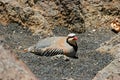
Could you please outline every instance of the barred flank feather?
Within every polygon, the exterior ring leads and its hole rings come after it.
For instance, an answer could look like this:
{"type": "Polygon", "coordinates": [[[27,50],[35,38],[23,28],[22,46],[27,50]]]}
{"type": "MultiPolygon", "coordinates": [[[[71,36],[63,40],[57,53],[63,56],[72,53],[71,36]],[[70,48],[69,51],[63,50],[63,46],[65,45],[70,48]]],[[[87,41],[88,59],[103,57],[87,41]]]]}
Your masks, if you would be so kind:
{"type": "Polygon", "coordinates": [[[63,54],[63,50],[61,49],[48,49],[44,51],[40,54],[43,56],[52,56],[60,54],[63,54]]]}

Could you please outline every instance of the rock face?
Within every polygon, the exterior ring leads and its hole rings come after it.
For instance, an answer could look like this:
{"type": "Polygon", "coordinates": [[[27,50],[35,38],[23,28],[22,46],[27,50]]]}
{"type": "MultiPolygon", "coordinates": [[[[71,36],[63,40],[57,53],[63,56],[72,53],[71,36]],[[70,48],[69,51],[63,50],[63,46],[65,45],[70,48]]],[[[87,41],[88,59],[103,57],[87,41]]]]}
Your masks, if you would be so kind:
{"type": "Polygon", "coordinates": [[[109,40],[99,45],[101,46],[97,49],[96,50],[102,53],[109,53],[115,57],[116,58],[118,56],[116,56],[119,52],[120,54],[120,34],[117,35],[113,37],[109,40]]]}
{"type": "Polygon", "coordinates": [[[39,33],[40,31],[41,35],[46,34],[46,35],[50,35],[52,34],[51,29],[51,27],[49,25],[47,20],[40,14],[38,10],[36,10],[33,8],[31,7],[34,5],[33,0],[27,0],[29,1],[25,0],[26,1],[22,0],[1,0],[0,3],[0,11],[1,9],[0,15],[0,19],[1,19],[0,23],[3,23],[1,24],[6,25],[11,22],[16,22],[20,24],[25,27],[29,27],[29,29],[30,29],[35,33],[39,33]]]}
{"type": "Polygon", "coordinates": [[[69,1],[71,0],[59,0],[61,1],[55,0],[48,0],[44,1],[32,0],[0,0],[0,20],[1,18],[0,24],[1,22],[4,26],[5,25],[11,22],[16,22],[20,24],[25,27],[29,27],[34,33],[40,33],[41,35],[45,34],[48,35],[52,35],[52,29],[57,26],[57,27],[59,26],[66,27],[70,30],[76,32],[83,32],[85,31],[84,22],[82,15],[82,9],[81,2],[79,0],[75,1],[77,0],[69,1]]]}
{"type": "Polygon", "coordinates": [[[8,50],[8,46],[6,46],[2,44],[1,45],[2,40],[0,43],[0,80],[38,80],[34,75],[22,61],[18,59],[16,55],[10,50],[8,50]]]}
{"type": "Polygon", "coordinates": [[[90,28],[92,27],[96,29],[99,29],[97,28],[101,27],[109,29],[110,25],[110,23],[114,18],[119,17],[120,11],[119,12],[120,5],[118,5],[120,2],[119,0],[83,0],[82,3],[83,7],[83,11],[85,15],[83,15],[85,18],[85,24],[86,28],[90,28]]]}
{"type": "Polygon", "coordinates": [[[105,53],[109,53],[113,55],[115,59],[107,66],[102,70],[98,72],[96,76],[95,76],[93,80],[120,80],[120,34],[118,34],[118,35],[112,38],[108,41],[107,41],[101,45],[101,47],[96,50],[102,53],[107,52],[105,53]]]}
{"type": "Polygon", "coordinates": [[[47,15],[52,17],[50,18],[53,18],[51,22],[54,26],[62,26],[66,27],[71,31],[80,33],[78,32],[84,32],[85,30],[84,21],[82,11],[82,5],[80,1],[81,0],[52,0],[54,1],[50,0],[52,1],[46,0],[48,1],[44,1],[42,2],[49,6],[46,7],[41,4],[39,5],[43,7],[42,8],[52,7],[52,11],[51,8],[45,9],[45,13],[46,12],[49,14],[47,15]],[[54,15],[50,15],[52,14],[54,13],[54,15]]]}

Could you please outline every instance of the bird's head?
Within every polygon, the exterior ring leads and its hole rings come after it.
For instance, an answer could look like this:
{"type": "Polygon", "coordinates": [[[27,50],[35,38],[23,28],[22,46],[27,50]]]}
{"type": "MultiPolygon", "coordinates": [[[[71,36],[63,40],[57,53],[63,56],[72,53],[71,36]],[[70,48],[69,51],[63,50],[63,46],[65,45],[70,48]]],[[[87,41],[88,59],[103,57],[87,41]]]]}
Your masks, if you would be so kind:
{"type": "Polygon", "coordinates": [[[76,52],[77,52],[78,46],[77,47],[77,42],[76,42],[78,39],[79,38],[75,35],[77,34],[71,33],[69,35],[68,33],[67,39],[67,43],[73,47],[76,52]]]}
{"type": "Polygon", "coordinates": [[[77,34],[71,33],[69,34],[68,35],[68,39],[72,41],[77,40],[78,40],[78,37],[75,35],[77,34]]]}
{"type": "Polygon", "coordinates": [[[77,34],[71,33],[69,35],[68,33],[67,40],[68,42],[74,45],[76,42],[77,39],[78,41],[78,37],[75,35],[77,34]]]}

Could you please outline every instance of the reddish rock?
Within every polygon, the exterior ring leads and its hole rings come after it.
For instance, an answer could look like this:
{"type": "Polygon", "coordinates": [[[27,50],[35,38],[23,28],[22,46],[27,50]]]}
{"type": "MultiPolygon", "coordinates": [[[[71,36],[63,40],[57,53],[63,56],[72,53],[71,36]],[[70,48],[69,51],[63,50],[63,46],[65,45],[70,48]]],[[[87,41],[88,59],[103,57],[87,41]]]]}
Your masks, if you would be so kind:
{"type": "Polygon", "coordinates": [[[10,50],[8,50],[8,46],[6,46],[2,44],[0,44],[0,80],[38,80],[34,75],[24,63],[19,59],[18,58],[15,54],[16,53],[14,53],[10,50]]]}
{"type": "Polygon", "coordinates": [[[111,75],[105,80],[120,80],[120,74],[115,73],[111,75]]]}

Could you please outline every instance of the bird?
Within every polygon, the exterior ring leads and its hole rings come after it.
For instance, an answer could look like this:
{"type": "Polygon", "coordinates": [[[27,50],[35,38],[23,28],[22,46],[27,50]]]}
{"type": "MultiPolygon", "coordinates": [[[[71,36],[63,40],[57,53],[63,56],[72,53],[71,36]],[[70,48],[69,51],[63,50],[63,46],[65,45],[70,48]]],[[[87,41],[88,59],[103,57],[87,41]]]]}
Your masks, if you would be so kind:
{"type": "Polygon", "coordinates": [[[111,30],[116,33],[119,33],[120,31],[120,21],[119,23],[118,18],[117,18],[111,22],[111,27],[112,29],[111,30]]]}
{"type": "Polygon", "coordinates": [[[60,36],[48,37],[39,41],[35,44],[34,45],[29,47],[30,48],[25,49],[25,52],[29,52],[37,55],[44,56],[52,56],[60,54],[67,56],[67,57],[78,58],[76,55],[78,48],[77,42],[78,38],[75,33],[71,33],[66,36],[60,36]]]}

